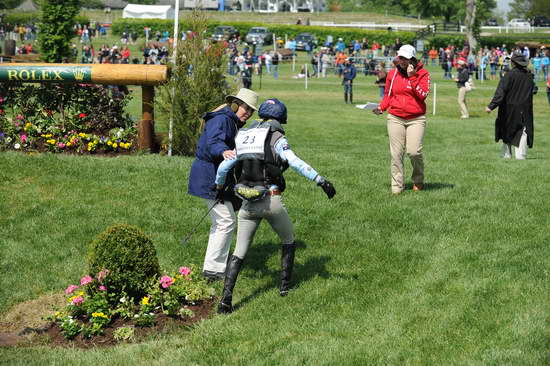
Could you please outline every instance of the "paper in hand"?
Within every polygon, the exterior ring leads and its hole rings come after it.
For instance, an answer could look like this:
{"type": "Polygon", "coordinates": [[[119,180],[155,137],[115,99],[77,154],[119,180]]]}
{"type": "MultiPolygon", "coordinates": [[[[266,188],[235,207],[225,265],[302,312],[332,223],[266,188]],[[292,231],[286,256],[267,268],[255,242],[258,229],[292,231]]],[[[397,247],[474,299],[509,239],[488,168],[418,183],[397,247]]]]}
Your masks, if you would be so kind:
{"type": "Polygon", "coordinates": [[[365,104],[362,104],[356,105],[356,108],[368,110],[373,110],[377,108],[378,108],[379,104],[377,103],[373,103],[369,102],[365,104]]]}

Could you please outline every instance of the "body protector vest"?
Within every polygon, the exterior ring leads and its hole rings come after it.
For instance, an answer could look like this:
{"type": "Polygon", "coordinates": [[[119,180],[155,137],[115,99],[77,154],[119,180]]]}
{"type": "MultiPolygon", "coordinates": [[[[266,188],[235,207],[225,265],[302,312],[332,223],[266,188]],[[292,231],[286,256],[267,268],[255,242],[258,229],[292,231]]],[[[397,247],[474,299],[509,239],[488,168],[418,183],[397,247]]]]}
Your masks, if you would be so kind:
{"type": "Polygon", "coordinates": [[[284,136],[284,131],[279,122],[272,120],[267,121],[254,121],[249,128],[239,130],[235,139],[236,147],[237,163],[235,167],[235,171],[237,178],[237,183],[235,186],[235,194],[245,200],[253,201],[261,199],[266,195],[271,185],[276,185],[282,193],[286,186],[283,173],[288,167],[288,163],[281,160],[276,153],[274,147],[278,140],[284,136]]]}

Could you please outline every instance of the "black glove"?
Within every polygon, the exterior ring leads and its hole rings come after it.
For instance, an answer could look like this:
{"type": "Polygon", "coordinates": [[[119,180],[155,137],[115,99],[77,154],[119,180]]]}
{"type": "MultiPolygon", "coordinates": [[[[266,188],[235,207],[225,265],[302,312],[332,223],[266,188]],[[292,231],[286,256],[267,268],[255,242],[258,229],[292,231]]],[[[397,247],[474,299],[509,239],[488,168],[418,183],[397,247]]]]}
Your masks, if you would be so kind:
{"type": "Polygon", "coordinates": [[[320,181],[316,184],[321,187],[328,197],[329,199],[333,198],[336,193],[336,191],[332,183],[322,177],[321,177],[320,181]]]}
{"type": "Polygon", "coordinates": [[[224,203],[223,194],[224,196],[224,188],[225,187],[221,186],[214,185],[214,187],[212,187],[212,191],[216,191],[215,200],[218,202],[222,204],[224,203]]]}

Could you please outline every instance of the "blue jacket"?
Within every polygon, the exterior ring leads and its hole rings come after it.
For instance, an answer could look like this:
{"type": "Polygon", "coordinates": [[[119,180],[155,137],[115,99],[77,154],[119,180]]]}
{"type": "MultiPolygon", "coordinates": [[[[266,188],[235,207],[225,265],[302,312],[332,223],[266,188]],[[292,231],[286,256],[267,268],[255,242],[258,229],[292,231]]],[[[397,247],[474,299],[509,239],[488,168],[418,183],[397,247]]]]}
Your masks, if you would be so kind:
{"type": "Polygon", "coordinates": [[[343,72],[343,80],[346,81],[348,80],[353,81],[356,76],[356,70],[354,66],[352,65],[347,65],[349,66],[345,66],[343,72]]]}
{"type": "MultiPolygon", "coordinates": [[[[239,120],[235,113],[229,107],[225,107],[217,112],[209,112],[203,117],[205,121],[205,126],[202,134],[199,139],[194,161],[191,168],[188,187],[188,194],[207,199],[215,199],[215,193],[212,189],[215,183],[216,173],[219,165],[224,159],[222,153],[227,150],[233,150],[235,147],[234,139],[238,131],[237,124],[239,120]]],[[[232,184],[232,181],[228,181],[226,185],[232,184]]]]}

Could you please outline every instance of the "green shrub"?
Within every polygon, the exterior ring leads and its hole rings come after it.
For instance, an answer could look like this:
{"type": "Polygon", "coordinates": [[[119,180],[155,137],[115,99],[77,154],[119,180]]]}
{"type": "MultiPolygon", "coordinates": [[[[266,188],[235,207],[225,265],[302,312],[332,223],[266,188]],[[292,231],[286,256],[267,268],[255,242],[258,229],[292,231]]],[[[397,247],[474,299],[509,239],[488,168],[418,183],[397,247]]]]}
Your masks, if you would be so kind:
{"type": "Polygon", "coordinates": [[[105,284],[110,292],[120,293],[124,292],[137,301],[146,294],[146,287],[153,281],[159,277],[160,269],[155,247],[149,237],[136,227],[128,225],[113,225],[101,234],[90,244],[88,256],[89,273],[95,276],[102,270],[107,269],[109,273],[105,280],[105,284]]]}
{"type": "MultiPolygon", "coordinates": [[[[547,34],[538,34],[534,33],[524,34],[518,33],[520,34],[512,34],[493,36],[483,36],[478,39],[480,47],[500,47],[505,43],[509,49],[515,45],[526,42],[539,42],[543,44],[550,43],[550,36],[547,34]]],[[[466,40],[465,34],[454,34],[452,35],[438,35],[434,36],[429,39],[429,46],[432,46],[436,48],[443,47],[450,45],[461,47],[465,44],[466,40]]]]}
{"type": "MultiPolygon", "coordinates": [[[[250,28],[257,26],[265,26],[278,37],[284,38],[285,34],[289,37],[293,37],[302,32],[309,32],[315,34],[322,43],[328,35],[332,35],[336,39],[341,36],[345,41],[350,41],[355,39],[360,40],[365,37],[370,41],[376,41],[382,44],[394,44],[395,38],[399,38],[403,43],[411,43],[415,37],[415,32],[399,31],[375,30],[367,30],[356,28],[341,28],[316,26],[274,24],[268,24],[257,22],[222,22],[215,20],[210,20],[208,23],[207,35],[210,36],[217,25],[227,25],[235,27],[240,33],[243,40],[250,28]]],[[[167,20],[135,19],[119,19],[113,22],[112,28],[113,32],[120,35],[124,30],[137,32],[141,35],[145,26],[152,28],[152,35],[157,31],[161,32],[167,30],[173,35],[173,21],[167,20]]],[[[180,30],[184,31],[190,28],[189,23],[185,21],[180,21],[180,30]]]]}

